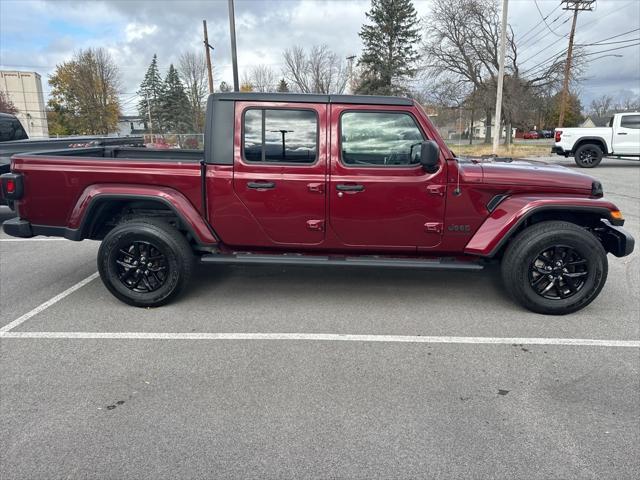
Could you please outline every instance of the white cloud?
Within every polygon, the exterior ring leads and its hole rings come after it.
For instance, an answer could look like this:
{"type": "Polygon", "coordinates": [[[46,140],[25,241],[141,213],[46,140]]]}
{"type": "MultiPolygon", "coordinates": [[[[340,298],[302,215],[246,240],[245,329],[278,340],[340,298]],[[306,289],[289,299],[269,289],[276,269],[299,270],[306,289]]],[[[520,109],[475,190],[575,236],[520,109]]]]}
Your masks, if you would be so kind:
{"type": "Polygon", "coordinates": [[[132,42],[130,41],[141,39],[146,36],[155,33],[159,28],[155,25],[147,25],[135,23],[128,23],[124,29],[126,42],[132,42]]]}
{"type": "MultiPolygon", "coordinates": [[[[154,53],[158,55],[158,61],[163,74],[171,63],[176,63],[181,51],[202,49],[202,19],[207,19],[210,43],[215,47],[212,57],[217,84],[221,79],[231,83],[231,58],[226,1],[195,0],[171,1],[136,0],[52,1],[20,1],[0,0],[0,40],[12,40],[11,49],[0,43],[0,63],[38,72],[45,78],[61,62],[69,58],[76,49],[103,46],[111,52],[122,72],[122,90],[128,99],[136,92],[154,53]],[[60,30],[60,25],[68,26],[68,31],[60,30]]],[[[360,53],[361,43],[358,33],[366,18],[365,13],[370,7],[370,0],[337,1],[291,0],[236,0],[236,12],[239,68],[241,72],[259,64],[269,64],[279,74],[282,66],[282,51],[295,45],[309,47],[315,44],[326,44],[341,57],[360,53]]],[[[614,52],[624,54],[624,58],[606,58],[593,62],[582,88],[587,105],[592,96],[637,88],[640,81],[640,49],[636,47],[614,52]]],[[[579,14],[577,41],[585,43],[615,35],[638,26],[630,20],[640,18],[640,2],[636,0],[599,1],[597,12],[579,14]]],[[[522,35],[541,21],[533,2],[511,1],[509,19],[517,35],[522,35]]],[[[540,40],[531,42],[527,52],[521,51],[521,58],[542,52],[526,65],[531,66],[566,46],[567,40],[542,31],[540,40]]],[[[553,12],[551,20],[562,11],[558,0],[537,0],[543,13],[553,12]]],[[[430,13],[431,1],[413,0],[420,17],[430,13]]],[[[569,22],[556,29],[560,35],[565,34],[569,27],[569,22]]],[[[553,27],[561,23],[563,16],[553,27]]]]}

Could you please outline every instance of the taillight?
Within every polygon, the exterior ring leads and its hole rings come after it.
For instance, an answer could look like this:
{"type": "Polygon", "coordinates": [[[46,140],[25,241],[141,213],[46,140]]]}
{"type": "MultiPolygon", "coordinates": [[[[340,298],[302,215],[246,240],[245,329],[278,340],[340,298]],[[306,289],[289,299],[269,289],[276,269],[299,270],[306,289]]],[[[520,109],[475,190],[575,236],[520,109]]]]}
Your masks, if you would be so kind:
{"type": "Polygon", "coordinates": [[[8,200],[17,200],[21,198],[23,193],[23,179],[22,175],[18,174],[11,173],[7,173],[0,176],[1,185],[3,196],[8,200]]]}
{"type": "Polygon", "coordinates": [[[560,142],[561,140],[562,131],[560,130],[555,130],[555,142],[560,142]]]}

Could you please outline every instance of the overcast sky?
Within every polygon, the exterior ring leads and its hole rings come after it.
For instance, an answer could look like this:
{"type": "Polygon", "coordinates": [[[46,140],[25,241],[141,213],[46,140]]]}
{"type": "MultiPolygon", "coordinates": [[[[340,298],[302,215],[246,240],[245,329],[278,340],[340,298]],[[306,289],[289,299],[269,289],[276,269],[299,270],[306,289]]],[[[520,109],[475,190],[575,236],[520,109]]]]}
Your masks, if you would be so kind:
{"type": "MultiPolygon", "coordinates": [[[[202,18],[208,21],[210,42],[215,48],[213,55],[216,85],[222,80],[232,83],[227,1],[111,0],[57,1],[0,0],[0,68],[36,71],[42,75],[45,93],[50,89],[45,80],[58,63],[70,58],[75,49],[104,46],[112,53],[122,73],[122,98],[124,112],[131,113],[135,110],[136,92],[153,54],[157,53],[162,75],[182,51],[202,49],[202,18]]],[[[261,0],[236,0],[236,18],[240,77],[244,70],[258,64],[268,64],[280,72],[283,49],[296,45],[307,46],[324,43],[343,57],[361,53],[361,43],[358,34],[370,5],[370,1],[261,0]]],[[[565,48],[570,27],[569,14],[560,8],[560,0],[538,0],[538,5],[550,28],[542,24],[530,31],[542,19],[533,0],[509,0],[509,21],[518,37],[524,38],[519,57],[526,60],[524,67],[533,66],[565,48]]],[[[580,89],[583,105],[588,105],[592,98],[605,94],[615,96],[640,94],[640,45],[622,50],[592,55],[591,58],[614,54],[623,56],[601,58],[591,63],[580,89]]],[[[640,0],[597,0],[596,11],[579,13],[576,43],[590,43],[640,28],[640,0]]],[[[430,12],[430,0],[413,0],[419,14],[422,18],[430,12]]],[[[625,44],[587,47],[593,52],[619,47],[625,44]]],[[[610,40],[640,39],[640,32],[636,32],[610,40]]]]}

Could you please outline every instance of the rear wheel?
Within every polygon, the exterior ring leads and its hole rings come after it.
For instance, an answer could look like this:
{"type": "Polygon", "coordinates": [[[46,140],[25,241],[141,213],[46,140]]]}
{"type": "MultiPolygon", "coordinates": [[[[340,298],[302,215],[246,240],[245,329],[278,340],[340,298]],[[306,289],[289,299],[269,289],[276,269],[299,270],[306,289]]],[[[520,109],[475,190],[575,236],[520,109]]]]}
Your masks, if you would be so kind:
{"type": "Polygon", "coordinates": [[[600,146],[593,144],[584,144],[577,148],[574,156],[576,164],[582,168],[592,168],[597,166],[601,161],[603,157],[603,152],[600,146]]]}
{"type": "Polygon", "coordinates": [[[185,238],[178,230],[162,220],[149,218],[134,218],[121,223],[107,234],[101,244],[98,254],[98,267],[102,281],[110,292],[123,302],[140,307],[156,307],[165,304],[178,295],[188,282],[192,274],[194,259],[191,247],[185,238]]]}
{"type": "Polygon", "coordinates": [[[502,275],[505,288],[516,301],[528,309],[538,313],[557,315],[572,313],[585,307],[596,298],[605,284],[608,270],[606,252],[597,238],[587,230],[571,223],[559,221],[548,221],[533,225],[522,232],[511,242],[502,260],[502,275]]]}

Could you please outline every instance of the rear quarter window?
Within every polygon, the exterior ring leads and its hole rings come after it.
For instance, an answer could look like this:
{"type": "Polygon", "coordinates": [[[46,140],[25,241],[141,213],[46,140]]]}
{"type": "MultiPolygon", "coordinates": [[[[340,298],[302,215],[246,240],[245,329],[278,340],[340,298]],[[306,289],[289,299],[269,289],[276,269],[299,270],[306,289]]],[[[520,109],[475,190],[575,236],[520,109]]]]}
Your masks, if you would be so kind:
{"type": "Polygon", "coordinates": [[[18,140],[27,139],[28,137],[21,124],[17,118],[0,118],[0,142],[18,140]]]}

